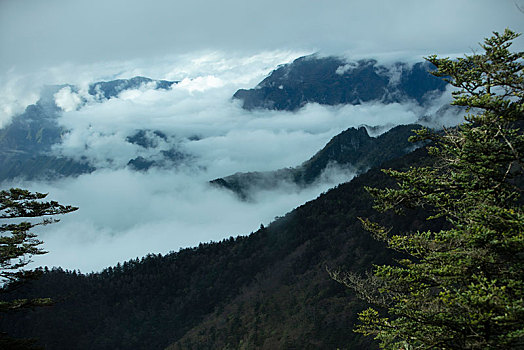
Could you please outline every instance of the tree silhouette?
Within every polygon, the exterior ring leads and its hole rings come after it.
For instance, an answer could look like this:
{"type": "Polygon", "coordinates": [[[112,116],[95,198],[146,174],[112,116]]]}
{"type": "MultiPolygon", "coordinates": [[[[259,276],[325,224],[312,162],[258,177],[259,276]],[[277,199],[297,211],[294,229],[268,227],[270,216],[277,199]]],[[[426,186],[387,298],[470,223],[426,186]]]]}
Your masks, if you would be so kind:
{"type": "MultiPolygon", "coordinates": [[[[43,242],[37,238],[36,234],[30,231],[35,227],[41,225],[47,225],[59,221],[52,216],[68,213],[79,209],[71,206],[64,206],[54,201],[43,201],[48,194],[34,193],[18,188],[0,191],[0,219],[8,222],[0,225],[0,295],[19,287],[29,280],[38,278],[42,273],[42,269],[25,269],[33,256],[47,253],[39,247],[43,242]],[[34,218],[42,218],[36,222],[34,218]]],[[[52,304],[51,298],[14,299],[8,300],[0,298],[0,312],[10,312],[25,308],[31,308],[52,304]]],[[[0,345],[4,348],[22,349],[27,348],[33,348],[33,341],[11,339],[5,333],[0,333],[0,345]]]]}

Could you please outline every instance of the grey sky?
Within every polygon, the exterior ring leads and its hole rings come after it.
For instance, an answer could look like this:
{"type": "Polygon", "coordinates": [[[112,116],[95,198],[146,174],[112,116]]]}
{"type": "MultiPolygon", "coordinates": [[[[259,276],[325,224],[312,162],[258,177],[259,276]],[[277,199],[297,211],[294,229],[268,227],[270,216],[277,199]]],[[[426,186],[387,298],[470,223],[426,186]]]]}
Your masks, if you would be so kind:
{"type": "Polygon", "coordinates": [[[270,0],[260,1],[232,0],[213,1],[209,0],[162,0],[158,1],[104,0],[79,1],[65,0],[1,0],[0,7],[0,73],[13,68],[17,71],[66,63],[92,63],[102,61],[185,53],[205,49],[248,51],[252,52],[269,49],[317,50],[328,53],[347,51],[362,54],[385,52],[411,53],[422,55],[433,53],[462,53],[494,30],[502,31],[506,26],[518,31],[524,31],[524,14],[518,10],[516,4],[524,5],[522,0],[444,0],[434,1],[412,0],[368,0],[364,1],[346,0],[270,0]]]}

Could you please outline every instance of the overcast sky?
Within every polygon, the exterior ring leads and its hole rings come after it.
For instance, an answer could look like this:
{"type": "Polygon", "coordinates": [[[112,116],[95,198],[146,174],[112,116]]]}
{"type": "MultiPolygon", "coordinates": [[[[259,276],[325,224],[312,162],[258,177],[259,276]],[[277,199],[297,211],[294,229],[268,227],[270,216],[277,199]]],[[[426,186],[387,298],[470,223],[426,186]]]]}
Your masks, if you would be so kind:
{"type": "MultiPolygon", "coordinates": [[[[361,0],[268,0],[264,1],[234,0],[172,0],[168,1],[94,0],[0,0],[0,127],[29,104],[37,102],[41,85],[71,83],[79,87],[78,92],[65,87],[54,96],[56,104],[64,110],[58,122],[68,131],[54,151],[61,155],[87,159],[99,169],[91,174],[55,181],[21,182],[16,180],[3,183],[3,187],[17,186],[48,193],[50,199],[81,207],[78,211],[68,215],[58,224],[45,227],[40,234],[49,253],[37,258],[37,263],[89,272],[149,253],[162,253],[226,237],[247,234],[342,181],[352,178],[351,169],[331,167],[318,184],[303,191],[288,184],[256,195],[253,202],[242,202],[227,192],[209,187],[208,180],[240,171],[266,171],[299,165],[323,147],[331,138],[347,128],[364,124],[388,126],[413,122],[428,111],[408,103],[386,105],[379,103],[331,107],[312,104],[295,113],[271,111],[246,112],[231,97],[238,88],[252,88],[276,67],[307,53],[338,54],[352,58],[373,57],[385,60],[415,60],[430,54],[458,55],[478,49],[478,43],[495,31],[508,27],[518,32],[524,32],[523,0],[361,0]],[[132,171],[125,166],[129,159],[147,152],[125,140],[139,129],[161,130],[171,137],[169,145],[191,154],[191,162],[178,169],[153,169],[144,173],[132,171]],[[171,89],[162,91],[143,88],[125,92],[103,104],[89,99],[86,87],[95,81],[136,76],[182,81],[171,89]],[[81,107],[82,96],[88,102],[81,107]]],[[[449,102],[449,93],[430,107],[435,109],[449,102]]],[[[522,49],[523,38],[515,43],[522,49]]]]}
{"type": "Polygon", "coordinates": [[[88,63],[186,53],[200,50],[253,51],[281,49],[364,54],[387,53],[393,52],[426,55],[432,53],[461,53],[468,48],[475,48],[477,43],[493,31],[501,31],[506,27],[522,32],[524,28],[524,15],[516,6],[524,7],[523,0],[441,0],[437,1],[415,0],[254,0],[151,0],[147,1],[121,0],[95,0],[85,1],[63,0],[1,0],[0,5],[0,69],[4,72],[10,69],[23,70],[29,67],[38,68],[66,63],[88,63]]]}

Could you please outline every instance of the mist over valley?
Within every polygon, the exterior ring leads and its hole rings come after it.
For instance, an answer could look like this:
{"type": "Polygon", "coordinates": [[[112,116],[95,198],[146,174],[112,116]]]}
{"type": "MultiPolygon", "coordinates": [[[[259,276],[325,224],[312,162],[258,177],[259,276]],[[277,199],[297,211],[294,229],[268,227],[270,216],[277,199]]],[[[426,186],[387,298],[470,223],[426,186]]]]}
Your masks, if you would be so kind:
{"type": "MultiPolygon", "coordinates": [[[[517,250],[522,224],[520,207],[511,206],[522,187],[519,147],[523,144],[520,130],[503,131],[521,122],[522,69],[496,78],[512,80],[502,88],[482,71],[492,62],[467,63],[485,49],[475,43],[507,28],[524,33],[524,1],[469,0],[432,2],[383,0],[310,2],[296,1],[134,1],[0,0],[0,180],[2,188],[0,274],[0,348],[93,349],[377,349],[378,339],[352,331],[364,323],[378,335],[396,328],[383,325],[407,323],[407,336],[393,334],[394,348],[415,348],[415,328],[428,335],[433,348],[477,339],[492,312],[500,316],[490,329],[510,332],[523,314],[517,291],[513,270],[522,265],[517,250]],[[478,81],[474,89],[483,99],[450,104],[459,95],[455,77],[478,81]],[[484,125],[483,104],[498,98],[499,91],[505,91],[496,122],[484,125]],[[506,262],[489,271],[500,280],[477,279],[493,255],[506,262]],[[501,186],[476,180],[483,174],[501,174],[501,186]],[[406,300],[430,323],[430,329],[401,304],[406,300]],[[412,142],[413,131],[423,128],[435,133],[412,142]],[[463,64],[455,71],[437,74],[457,60],[463,64]],[[480,322],[463,321],[472,312],[487,318],[480,322]],[[445,141],[449,154],[431,147],[445,141]],[[450,208],[450,212],[428,220],[428,215],[450,208]],[[462,227],[448,218],[459,211],[462,227]],[[478,188],[497,205],[481,201],[478,188]],[[506,240],[493,239],[501,226],[506,240]],[[477,303],[485,303],[487,313],[477,312],[477,303]],[[407,187],[393,179],[404,175],[407,187]],[[478,165],[489,172],[472,174],[478,165]],[[465,121],[471,129],[454,128],[465,121]],[[399,263],[410,273],[397,272],[399,263]],[[449,343],[438,340],[452,333],[449,343]],[[431,268],[415,270],[427,262],[431,268]],[[473,328],[475,335],[461,337],[473,328]],[[462,282],[460,293],[451,293],[462,282]],[[480,125],[486,133],[474,133],[480,125]],[[379,318],[388,309],[388,319],[379,318]]],[[[524,41],[517,37],[510,49],[522,52],[524,41]]],[[[506,343],[519,344],[520,332],[506,343]]]]}

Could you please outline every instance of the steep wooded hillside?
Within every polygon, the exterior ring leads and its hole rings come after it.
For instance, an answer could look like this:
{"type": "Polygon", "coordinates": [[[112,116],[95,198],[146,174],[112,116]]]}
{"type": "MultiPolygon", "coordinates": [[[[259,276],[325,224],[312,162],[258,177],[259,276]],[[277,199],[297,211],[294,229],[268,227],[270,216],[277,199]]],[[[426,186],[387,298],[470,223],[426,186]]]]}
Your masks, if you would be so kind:
{"type": "MultiPolygon", "coordinates": [[[[368,270],[372,264],[391,261],[392,254],[362,229],[357,217],[371,217],[404,230],[420,228],[427,224],[416,212],[409,213],[409,220],[400,220],[389,215],[378,215],[371,209],[372,203],[363,186],[382,186],[390,181],[378,170],[372,170],[303,205],[264,228],[245,237],[230,238],[221,242],[209,243],[163,256],[152,255],[107,269],[100,273],[86,275],[57,269],[45,272],[43,278],[12,295],[18,297],[33,295],[53,297],[57,302],[53,307],[8,316],[1,319],[1,329],[20,337],[36,337],[49,349],[162,349],[172,343],[172,348],[216,349],[225,348],[368,348],[370,343],[351,331],[357,313],[364,305],[345,288],[331,280],[324,268],[340,266],[356,271],[368,270]]],[[[425,150],[420,149],[386,166],[402,167],[424,160],[425,150]]]]}

